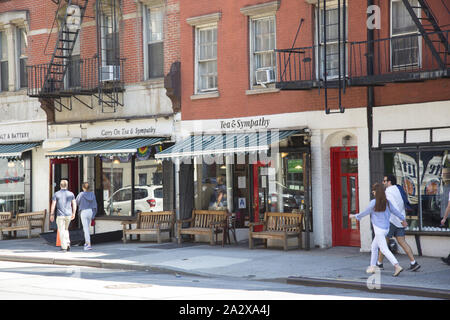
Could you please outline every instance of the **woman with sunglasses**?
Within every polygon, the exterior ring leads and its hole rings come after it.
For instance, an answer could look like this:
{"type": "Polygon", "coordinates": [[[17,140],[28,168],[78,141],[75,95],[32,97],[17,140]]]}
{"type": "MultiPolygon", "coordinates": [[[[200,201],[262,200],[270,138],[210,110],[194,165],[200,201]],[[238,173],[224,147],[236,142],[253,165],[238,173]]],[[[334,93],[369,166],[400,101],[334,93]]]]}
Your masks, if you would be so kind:
{"type": "Polygon", "coordinates": [[[366,210],[356,215],[351,214],[350,218],[355,218],[358,220],[370,214],[375,236],[372,242],[371,249],[371,261],[369,266],[366,271],[368,273],[374,273],[377,269],[376,264],[378,257],[378,248],[385,256],[391,262],[395,269],[393,276],[398,276],[404,269],[399,265],[398,261],[390,251],[388,248],[386,240],[386,236],[389,230],[389,223],[390,215],[393,214],[401,220],[404,227],[407,227],[407,222],[400,212],[387,200],[383,184],[375,183],[372,188],[372,191],[375,197],[370,203],[366,210]]]}

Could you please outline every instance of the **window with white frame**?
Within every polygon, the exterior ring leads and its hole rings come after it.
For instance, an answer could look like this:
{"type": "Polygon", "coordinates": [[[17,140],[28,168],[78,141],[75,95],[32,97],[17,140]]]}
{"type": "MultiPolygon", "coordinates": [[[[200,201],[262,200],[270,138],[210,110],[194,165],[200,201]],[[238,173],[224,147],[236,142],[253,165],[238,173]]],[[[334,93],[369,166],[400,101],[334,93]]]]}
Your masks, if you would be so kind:
{"type": "Polygon", "coordinates": [[[341,32],[340,36],[341,42],[340,48],[341,64],[341,76],[344,76],[346,72],[344,69],[344,59],[347,59],[346,48],[343,36],[347,34],[347,18],[346,23],[344,27],[344,11],[342,7],[340,11],[336,8],[327,8],[324,16],[324,9],[316,10],[316,20],[319,15],[319,25],[320,27],[318,39],[317,38],[319,51],[315,53],[319,56],[319,70],[320,78],[323,79],[327,76],[327,79],[337,78],[339,74],[339,52],[338,35],[339,37],[338,27],[340,22],[340,27],[341,32]],[[326,30],[326,53],[325,50],[325,45],[324,30],[326,30]],[[324,70],[325,56],[326,58],[326,70],[324,70]],[[339,12],[340,12],[340,20],[339,22],[339,12]]]}
{"type": "MultiPolygon", "coordinates": [[[[393,70],[401,68],[419,66],[420,62],[420,38],[418,35],[418,29],[409,13],[401,0],[391,0],[391,64],[393,70]]],[[[412,7],[418,7],[418,0],[409,0],[412,7]]],[[[416,8],[416,14],[420,15],[420,10],[416,8]]]]}
{"type": "Polygon", "coordinates": [[[7,32],[5,31],[0,31],[0,83],[1,91],[8,91],[9,83],[9,78],[8,57],[8,49],[7,32]]]}
{"type": "Polygon", "coordinates": [[[28,80],[26,66],[27,62],[27,58],[26,51],[28,44],[26,29],[25,27],[17,27],[16,31],[17,41],[17,56],[18,64],[17,62],[18,70],[18,82],[19,88],[24,88],[28,86],[28,80]]]}
{"type": "Polygon", "coordinates": [[[274,50],[276,47],[276,24],[275,15],[257,18],[250,18],[251,59],[251,64],[250,68],[251,72],[252,86],[259,84],[266,85],[275,81],[276,67],[276,55],[274,50]]]}
{"type": "Polygon", "coordinates": [[[145,7],[145,45],[144,51],[146,51],[147,69],[147,78],[156,78],[164,76],[164,7],[145,7]]]}
{"type": "Polygon", "coordinates": [[[196,68],[197,72],[196,83],[196,93],[201,93],[214,91],[218,91],[217,54],[217,26],[210,26],[206,27],[200,27],[196,28],[196,68]]]}

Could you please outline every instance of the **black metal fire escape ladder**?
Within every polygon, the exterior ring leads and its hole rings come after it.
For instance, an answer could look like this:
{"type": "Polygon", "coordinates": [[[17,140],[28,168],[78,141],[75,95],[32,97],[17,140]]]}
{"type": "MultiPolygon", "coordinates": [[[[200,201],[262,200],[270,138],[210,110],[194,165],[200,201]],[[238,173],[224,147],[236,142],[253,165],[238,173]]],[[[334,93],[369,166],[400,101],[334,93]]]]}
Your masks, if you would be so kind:
{"type": "MultiPolygon", "coordinates": [[[[320,92],[320,88],[324,88],[324,94],[325,114],[344,113],[345,109],[342,103],[342,94],[345,94],[346,86],[346,6],[346,0],[343,0],[343,4],[341,7],[341,0],[338,0],[338,21],[337,25],[338,37],[337,41],[338,47],[338,74],[337,78],[338,88],[338,96],[330,98],[328,94],[329,83],[327,65],[327,58],[336,54],[334,53],[329,54],[327,50],[327,9],[326,4],[327,0],[322,0],[323,4],[323,31],[322,35],[323,39],[323,48],[324,52],[323,57],[323,72],[320,72],[320,66],[319,69],[319,94],[320,92]],[[329,100],[338,100],[338,109],[332,110],[329,106],[329,100]],[[341,45],[343,44],[344,56],[343,62],[341,55],[341,45]],[[343,33],[341,29],[341,9],[343,11],[342,17],[343,33]],[[341,37],[343,34],[343,40],[341,37]]],[[[320,1],[319,0],[317,10],[318,14],[317,19],[317,38],[320,43],[320,1]]],[[[319,65],[321,62],[320,44],[317,47],[319,65]]]]}
{"type": "Polygon", "coordinates": [[[412,6],[408,0],[402,0],[413,21],[417,27],[425,42],[433,56],[436,60],[439,66],[442,70],[447,68],[446,64],[447,58],[442,59],[442,55],[449,55],[449,43],[430,8],[426,0],[417,0],[420,6],[412,6]],[[444,51],[438,51],[433,43],[439,42],[443,44],[444,51]],[[427,32],[428,31],[434,32],[438,36],[439,40],[432,40],[427,32]],[[425,13],[425,17],[419,17],[414,9],[421,9],[425,13]],[[426,21],[430,24],[424,25],[421,21],[426,21]],[[430,27],[432,29],[425,29],[430,27]]]}
{"type": "MultiPolygon", "coordinates": [[[[60,97],[59,91],[64,88],[64,78],[67,71],[69,62],[79,33],[81,28],[81,24],[88,4],[88,0],[82,0],[78,1],[66,0],[68,9],[72,5],[77,5],[80,10],[80,16],[74,16],[66,10],[63,21],[62,21],[51,60],[49,64],[44,83],[41,90],[41,94],[52,98],[56,98],[60,97]],[[79,19],[77,22],[78,27],[73,27],[67,23],[69,18],[79,19]]],[[[58,19],[58,10],[56,11],[55,19],[58,19]]],[[[60,3],[53,0],[52,1],[59,4],[60,3]]]]}

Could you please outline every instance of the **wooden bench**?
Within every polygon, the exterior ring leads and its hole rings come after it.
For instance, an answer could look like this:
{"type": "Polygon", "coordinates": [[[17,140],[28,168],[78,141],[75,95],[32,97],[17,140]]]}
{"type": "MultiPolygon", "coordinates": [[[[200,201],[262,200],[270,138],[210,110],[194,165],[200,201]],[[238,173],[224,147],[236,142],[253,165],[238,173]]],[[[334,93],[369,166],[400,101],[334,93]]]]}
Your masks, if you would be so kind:
{"type": "Polygon", "coordinates": [[[46,214],[46,210],[42,211],[26,213],[18,213],[15,218],[9,219],[9,225],[5,226],[4,224],[0,224],[0,240],[3,240],[3,232],[10,232],[14,231],[15,235],[17,231],[27,231],[27,237],[31,239],[31,233],[32,229],[40,228],[43,233],[45,222],[46,214]]]}
{"type": "Polygon", "coordinates": [[[3,224],[10,224],[10,221],[12,217],[12,213],[10,212],[0,212],[0,227],[3,224]]]}
{"type": "Polygon", "coordinates": [[[265,247],[267,247],[267,239],[278,239],[283,241],[284,250],[288,250],[288,238],[294,237],[298,237],[298,245],[300,249],[302,246],[302,242],[303,212],[299,213],[266,212],[263,221],[254,223],[249,223],[249,248],[253,250],[253,239],[265,239],[265,247]],[[261,231],[255,231],[254,227],[262,224],[263,228],[261,231]]]}
{"type": "Polygon", "coordinates": [[[136,234],[157,234],[157,242],[161,244],[161,232],[169,232],[169,237],[173,229],[175,218],[174,212],[170,211],[163,211],[161,212],[142,212],[138,213],[136,221],[123,221],[123,243],[126,243],[127,239],[127,235],[131,235],[136,234]],[[134,223],[132,222],[136,223],[136,229],[127,229],[127,225],[134,223]]]}
{"type": "Polygon", "coordinates": [[[214,234],[216,237],[218,232],[223,232],[223,228],[227,222],[227,210],[192,210],[192,218],[177,221],[177,230],[178,244],[181,244],[181,235],[185,234],[192,235],[205,235],[209,236],[209,241],[211,245],[215,245],[214,234]],[[182,224],[185,223],[189,223],[189,227],[183,227],[182,224]]]}

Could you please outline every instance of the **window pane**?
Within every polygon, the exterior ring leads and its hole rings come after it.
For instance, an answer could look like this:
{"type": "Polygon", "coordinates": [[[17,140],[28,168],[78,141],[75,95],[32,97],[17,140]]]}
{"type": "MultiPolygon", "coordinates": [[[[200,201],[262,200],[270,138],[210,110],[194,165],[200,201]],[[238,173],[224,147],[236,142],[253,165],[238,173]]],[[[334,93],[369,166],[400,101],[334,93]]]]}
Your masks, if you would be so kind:
{"type": "Polygon", "coordinates": [[[163,46],[163,42],[156,42],[158,43],[153,43],[148,45],[149,63],[149,76],[150,78],[161,77],[164,75],[164,59],[163,46]]]}
{"type": "Polygon", "coordinates": [[[197,165],[197,177],[195,185],[195,209],[200,210],[223,210],[227,208],[226,176],[226,170],[224,165],[218,164],[206,165],[208,164],[197,165]]]}
{"type": "Polygon", "coordinates": [[[392,67],[407,66],[417,66],[419,59],[419,48],[418,37],[407,37],[398,39],[394,38],[391,40],[392,52],[392,67]]]}
{"type": "MultiPolygon", "coordinates": [[[[450,189],[450,177],[443,175],[447,172],[450,172],[450,165],[449,150],[444,151],[420,152],[420,158],[421,167],[420,169],[421,177],[420,182],[422,217],[422,231],[432,232],[439,231],[445,231],[441,228],[440,223],[445,212],[447,206],[450,189]]],[[[448,227],[448,222],[446,222],[446,227],[448,227]]]]}
{"type": "Polygon", "coordinates": [[[162,162],[151,157],[153,148],[150,145],[149,147],[138,148],[138,153],[136,154],[135,175],[135,181],[139,181],[140,183],[139,189],[146,191],[145,197],[137,198],[136,196],[135,207],[135,211],[145,212],[154,211],[152,212],[163,211],[163,199],[162,195],[163,173],[162,162]],[[161,196],[159,196],[159,190],[161,190],[161,196]],[[142,181],[144,176],[146,181],[142,181]],[[141,182],[145,182],[145,184],[141,183],[141,182]]]}
{"type": "Polygon", "coordinates": [[[0,60],[4,61],[7,60],[8,60],[8,46],[6,32],[0,32],[0,60]]]}
{"type": "Polygon", "coordinates": [[[27,59],[25,58],[21,59],[20,60],[20,87],[23,88],[27,87],[28,85],[28,77],[26,65],[27,65],[27,59]]]}
{"type": "Polygon", "coordinates": [[[8,74],[8,61],[3,61],[0,63],[0,67],[1,85],[1,91],[8,91],[8,83],[9,79],[8,74]]]}
{"type": "Polygon", "coordinates": [[[69,88],[78,87],[81,85],[80,79],[81,71],[81,63],[80,56],[78,55],[73,55],[71,58],[68,70],[68,82],[69,88]]]}
{"type": "Polygon", "coordinates": [[[163,41],[163,28],[164,18],[163,9],[161,8],[153,8],[148,10],[148,37],[147,41],[150,42],[156,42],[163,41]]]}
{"type": "Polygon", "coordinates": [[[101,156],[101,166],[103,190],[104,208],[106,215],[117,216],[117,215],[124,216],[131,216],[131,157],[119,157],[101,156]]]}
{"type": "MultiPolygon", "coordinates": [[[[404,5],[402,1],[392,1],[392,34],[394,35],[416,32],[417,28],[409,13],[404,5]]],[[[409,0],[411,6],[418,6],[417,0],[409,0]]],[[[413,9],[416,10],[416,14],[418,14],[418,9],[413,9]]]]}
{"type": "Polygon", "coordinates": [[[2,158],[0,161],[0,212],[12,212],[16,213],[21,212],[25,212],[25,176],[24,161],[20,160],[15,160],[11,161],[2,158]]]}
{"type": "Polygon", "coordinates": [[[199,91],[217,88],[217,28],[198,30],[197,34],[198,38],[197,42],[198,44],[197,53],[198,51],[198,89],[199,91]]]}

